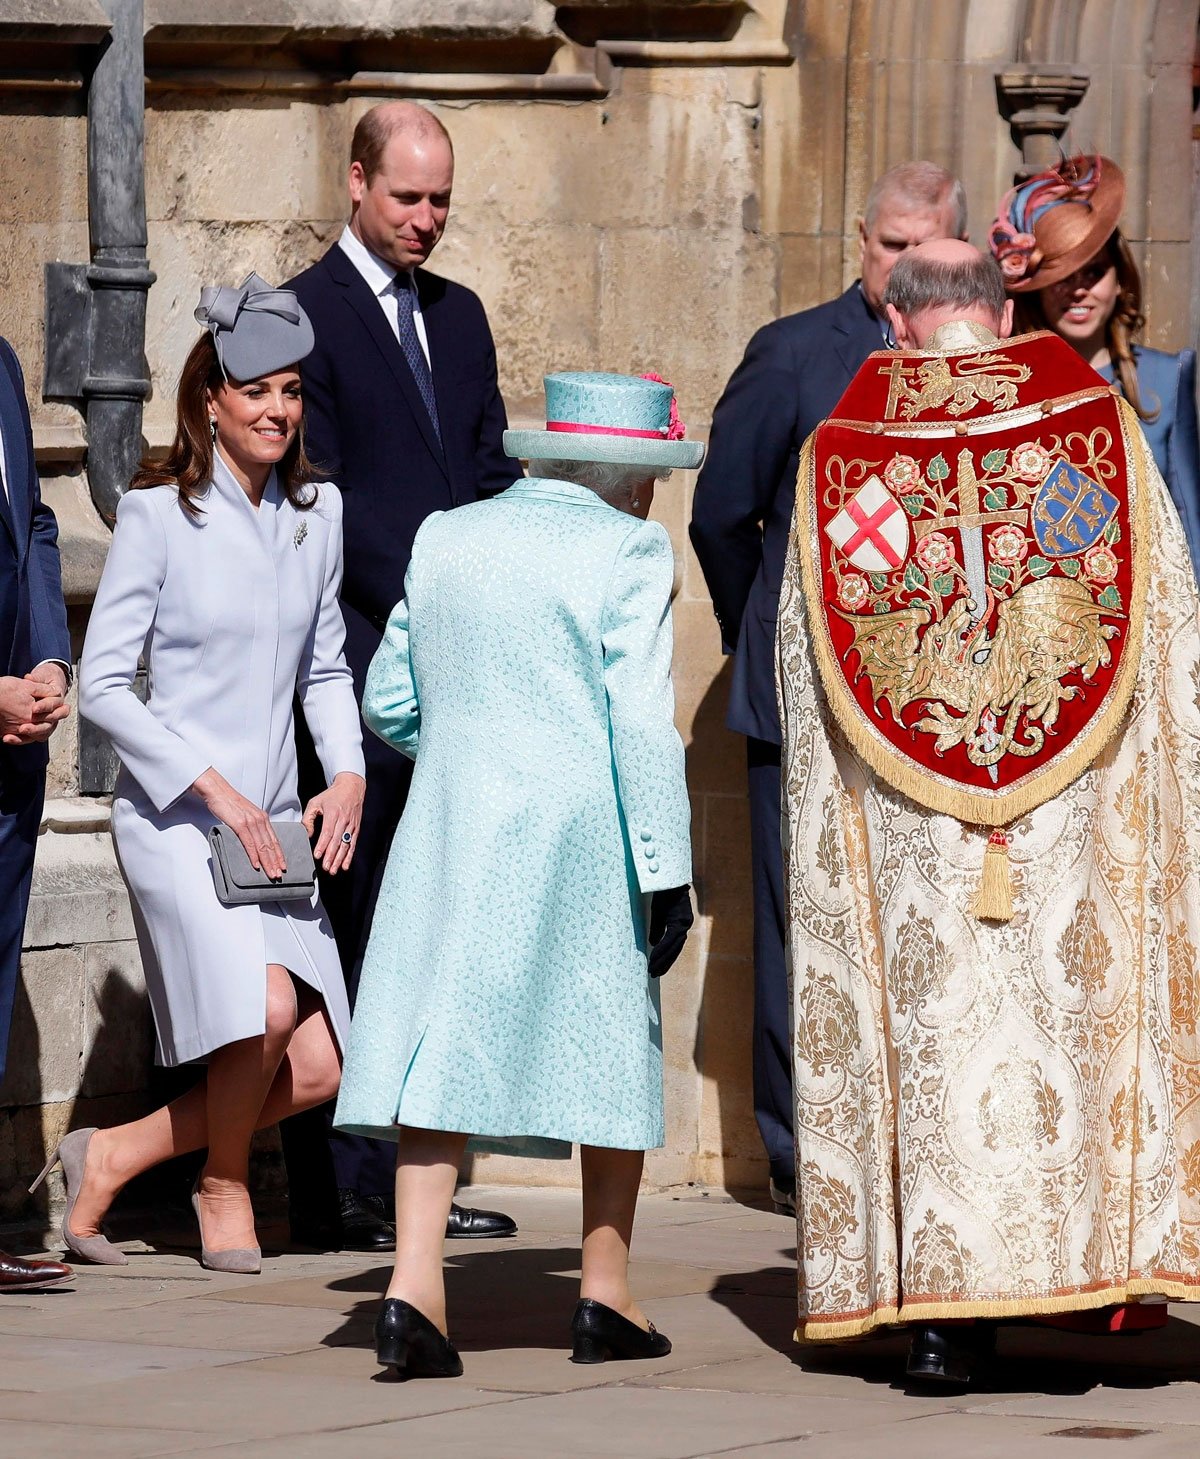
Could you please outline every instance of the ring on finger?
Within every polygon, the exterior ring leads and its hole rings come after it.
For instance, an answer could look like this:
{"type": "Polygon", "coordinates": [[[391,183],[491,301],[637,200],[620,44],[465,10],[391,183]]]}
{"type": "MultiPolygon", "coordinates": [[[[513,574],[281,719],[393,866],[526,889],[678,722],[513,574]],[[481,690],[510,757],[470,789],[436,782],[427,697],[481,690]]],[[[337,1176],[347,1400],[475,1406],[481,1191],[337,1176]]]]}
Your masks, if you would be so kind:
{"type": "Polygon", "coordinates": [[[352,834],[348,829],[343,831],[341,838],[341,843],[346,846],[350,846],[354,840],[352,834]]]}

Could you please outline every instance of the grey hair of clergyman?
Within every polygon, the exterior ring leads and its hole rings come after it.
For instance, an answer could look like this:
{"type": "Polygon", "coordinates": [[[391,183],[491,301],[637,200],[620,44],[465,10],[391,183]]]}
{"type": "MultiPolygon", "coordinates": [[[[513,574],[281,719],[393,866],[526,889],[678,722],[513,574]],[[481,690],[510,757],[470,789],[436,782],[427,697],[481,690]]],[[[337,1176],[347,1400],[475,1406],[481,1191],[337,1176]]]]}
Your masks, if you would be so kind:
{"type": "Polygon", "coordinates": [[[867,196],[863,219],[866,232],[871,233],[880,206],[885,199],[897,199],[912,209],[931,210],[945,208],[952,213],[952,236],[965,237],[967,230],[967,206],[965,190],[961,180],[945,169],[930,161],[912,161],[899,164],[887,170],[874,182],[867,196]]]}
{"type": "Polygon", "coordinates": [[[672,473],[670,469],[606,462],[584,462],[567,459],[541,459],[529,461],[529,474],[534,477],[569,481],[589,488],[611,505],[619,505],[630,498],[635,487],[648,480],[666,481],[672,473]]]}
{"type": "Polygon", "coordinates": [[[1003,314],[1006,296],[1002,274],[994,259],[981,253],[969,261],[954,263],[922,259],[918,250],[901,255],[893,267],[883,294],[883,303],[894,307],[901,316],[908,319],[929,309],[981,307],[999,318],[1003,314]]]}

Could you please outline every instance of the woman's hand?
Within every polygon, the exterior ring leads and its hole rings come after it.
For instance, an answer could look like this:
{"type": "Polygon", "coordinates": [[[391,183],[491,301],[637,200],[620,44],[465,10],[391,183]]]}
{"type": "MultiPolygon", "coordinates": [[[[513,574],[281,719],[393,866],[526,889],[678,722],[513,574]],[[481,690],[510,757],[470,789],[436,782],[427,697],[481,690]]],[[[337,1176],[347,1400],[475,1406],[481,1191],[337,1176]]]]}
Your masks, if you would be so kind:
{"type": "Polygon", "coordinates": [[[310,801],[303,814],[303,822],[311,837],[318,817],[322,820],[321,832],[314,850],[314,857],[330,875],[335,874],[351,864],[360,826],[366,784],[362,777],[349,772],[341,772],[336,775],[331,786],[310,801]]]}
{"type": "Polygon", "coordinates": [[[192,789],[199,795],[214,818],[223,822],[238,836],[254,868],[262,871],[273,880],[280,878],[286,869],[284,855],[265,811],[243,796],[210,766],[193,784],[192,789]]]}

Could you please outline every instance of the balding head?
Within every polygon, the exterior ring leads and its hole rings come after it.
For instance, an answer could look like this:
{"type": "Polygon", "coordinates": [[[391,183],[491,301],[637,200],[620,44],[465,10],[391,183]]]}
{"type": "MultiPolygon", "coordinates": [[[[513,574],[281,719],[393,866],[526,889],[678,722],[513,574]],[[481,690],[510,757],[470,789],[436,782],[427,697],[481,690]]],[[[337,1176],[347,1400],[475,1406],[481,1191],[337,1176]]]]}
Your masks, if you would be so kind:
{"type": "Polygon", "coordinates": [[[939,326],[952,320],[978,322],[1002,339],[1011,333],[1012,303],[1006,299],[1002,276],[995,262],[965,241],[954,239],[942,239],[921,244],[905,253],[894,265],[884,295],[884,304],[899,348],[920,349],[939,326]]]}
{"type": "Polygon", "coordinates": [[[453,181],[454,157],[449,135],[439,119],[425,108],[409,101],[391,101],[372,108],[360,120],[353,135],[348,183],[351,205],[350,230],[379,258],[393,268],[408,270],[425,262],[442,235],[448,214],[453,181]]]}
{"type": "Polygon", "coordinates": [[[368,184],[381,168],[386,147],[394,136],[408,135],[421,139],[441,138],[453,154],[452,143],[448,132],[440,120],[425,107],[409,100],[396,100],[379,104],[365,112],[357,124],[352,137],[350,157],[352,163],[359,163],[368,184]]]}

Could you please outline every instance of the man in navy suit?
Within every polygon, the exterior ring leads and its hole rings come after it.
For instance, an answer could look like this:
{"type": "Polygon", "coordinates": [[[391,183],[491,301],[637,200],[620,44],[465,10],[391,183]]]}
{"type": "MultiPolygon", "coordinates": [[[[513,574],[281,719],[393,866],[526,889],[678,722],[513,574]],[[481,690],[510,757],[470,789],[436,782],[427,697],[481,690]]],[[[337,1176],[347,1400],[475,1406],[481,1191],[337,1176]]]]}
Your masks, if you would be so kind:
{"type": "MultiPolygon", "coordinates": [[[[341,601],[347,629],[346,654],[361,699],[365,675],[393,607],[402,597],[413,540],[426,516],[504,489],[523,473],[501,448],[507,417],[498,386],[494,345],[482,303],[473,292],[423,269],[446,227],[455,163],[450,137],[433,114],[412,102],[390,102],[367,111],[353,132],[349,173],[351,219],[337,242],[317,263],[290,282],[313,323],[317,344],[303,365],[307,451],[322,477],[334,480],[343,491],[344,577],[341,601]]],[[[394,1211],[395,1146],[330,1131],[328,1110],[285,1121],[282,1133],[291,1193],[294,1238],[366,1251],[392,1249],[395,1234],[383,1218],[394,1211]]],[[[321,884],[353,1000],[384,864],[407,795],[412,763],[369,733],[364,733],[368,785],[362,823],[350,870],[321,884]]],[[[448,1236],[510,1235],[517,1228],[506,1215],[453,1207],[448,1236]]]]}
{"type": "Polygon", "coordinates": [[[795,1192],[789,1005],[785,962],[780,824],[780,733],[775,688],[775,628],[784,559],[792,517],[799,451],[807,436],[832,410],[869,352],[892,345],[881,298],[893,264],[906,250],[931,239],[966,236],[966,204],[961,182],[928,161],[893,167],[873,184],[860,225],[860,278],[835,300],[766,325],[755,334],[714,412],[707,458],[697,483],[690,534],[710,592],[725,652],[735,654],[727,726],[747,737],[754,914],[755,989],[753,1063],[755,1114],[770,1163],[771,1193],[779,1209],[792,1209],[795,1192]]]}
{"type": "MultiPolygon", "coordinates": [[[[49,737],[68,712],[65,702],[70,673],[70,651],[54,515],[41,499],[22,373],[16,355],[7,341],[0,339],[0,728],[0,1078],[4,1068],[44,795],[49,737]]],[[[70,1268],[55,1262],[31,1262],[0,1251],[0,1292],[60,1283],[71,1275],[70,1268]]]]}

